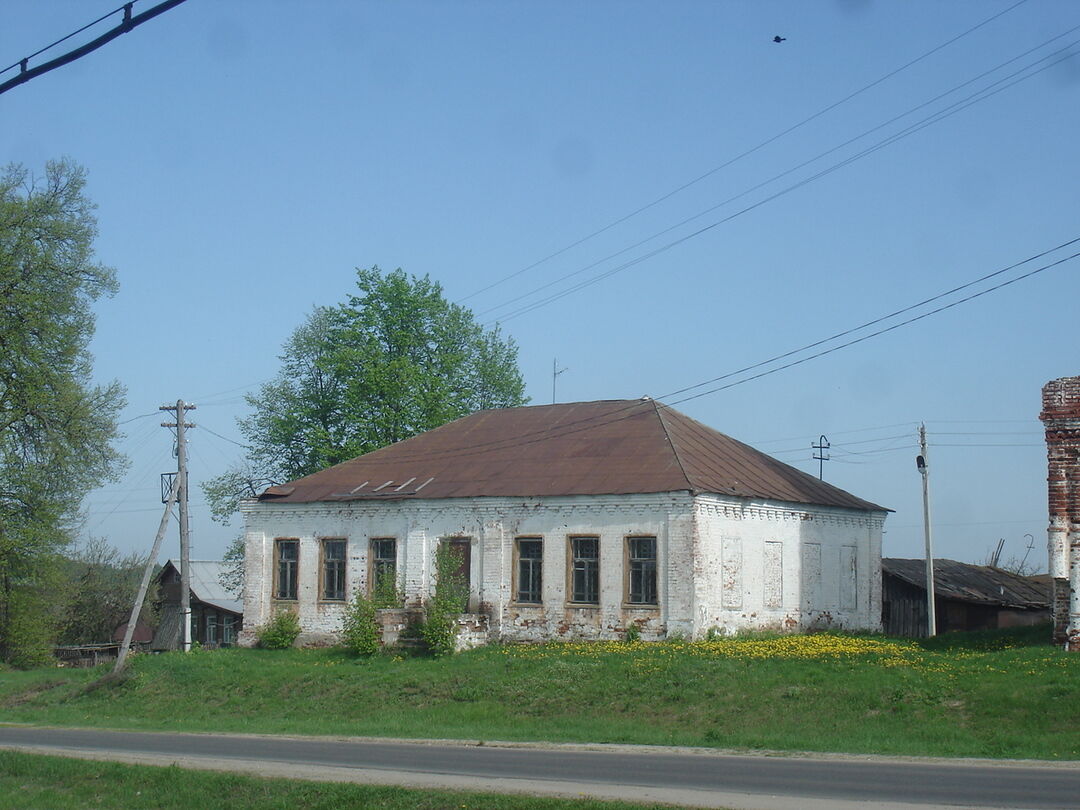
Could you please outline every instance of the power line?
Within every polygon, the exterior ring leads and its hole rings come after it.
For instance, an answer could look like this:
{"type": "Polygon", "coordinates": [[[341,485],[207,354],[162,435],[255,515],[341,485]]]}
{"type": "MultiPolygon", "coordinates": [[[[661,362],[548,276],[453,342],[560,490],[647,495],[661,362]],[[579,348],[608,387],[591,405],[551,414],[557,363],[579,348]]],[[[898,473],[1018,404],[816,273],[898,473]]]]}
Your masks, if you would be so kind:
{"type": "MultiPolygon", "coordinates": [[[[913,421],[892,424],[839,431],[829,431],[833,435],[846,435],[854,433],[858,433],[902,427],[908,427],[916,422],[913,421]]],[[[749,443],[756,445],[799,440],[805,440],[806,435],[789,437],[752,442],[749,443]]]]}
{"type": "Polygon", "coordinates": [[[152,416],[156,416],[158,412],[153,412],[149,413],[143,414],[118,422],[117,425],[123,425],[139,420],[147,418],[152,416]]]}
{"type": "Polygon", "coordinates": [[[459,304],[496,287],[557,257],[678,194],[793,132],[954,43],[1027,2],[1027,0],[1019,1],[913,59],[819,110],[808,117],[772,136],[659,197],[562,248],[458,300],[459,304]]]}
{"type": "Polygon", "coordinates": [[[121,7],[29,56],[20,60],[0,73],[6,72],[17,66],[21,69],[18,75],[0,84],[0,94],[24,83],[31,79],[74,61],[96,50],[114,39],[185,1],[186,0],[167,0],[140,14],[133,16],[131,13],[135,0],[121,7]],[[67,53],[33,68],[28,68],[28,61],[32,58],[109,17],[122,11],[124,16],[121,23],[95,39],[82,45],[67,53]]]}
{"type": "MultiPolygon", "coordinates": [[[[488,324],[500,323],[528,313],[561,299],[654,257],[824,177],[966,109],[1077,55],[1071,48],[1077,44],[1078,40],[1025,66],[962,99],[957,101],[860,151],[718,220],[590,278],[491,320],[488,324]],[[1025,75],[1020,75],[1057,54],[1064,55],[1025,75]]],[[[931,103],[970,83],[971,79],[943,94],[857,136],[682,221],[588,265],[480,313],[482,315],[504,307],[542,291],[668,233],[806,166],[931,103]]],[[[1015,57],[975,78],[980,78],[1019,58],[1015,57]]],[[[1046,41],[1051,42],[1065,35],[1061,34],[1046,41]]]]}
{"type": "Polygon", "coordinates": [[[71,33],[61,38],[16,62],[4,69],[0,70],[0,76],[15,68],[71,38],[112,16],[124,11],[139,0],[132,0],[132,2],[111,11],[71,33]]]}
{"type": "Polygon", "coordinates": [[[1080,256],[1080,251],[1064,258],[1038,268],[1013,279],[1005,281],[979,292],[880,330],[781,366],[723,386],[677,400],[671,404],[678,404],[736,386],[787,369],[865,341],[947,310],[1050,269],[1080,256]]]}
{"type": "MultiPolygon", "coordinates": [[[[921,305],[916,304],[856,327],[742,369],[662,396],[658,398],[664,407],[676,405],[738,386],[779,372],[863,342],[940,313],[1036,275],[1080,256],[1080,251],[980,291],[895,324],[796,360],[723,385],[667,403],[662,402],[672,396],[710,384],[771,363],[778,359],[789,357],[860,330],[921,305]]],[[[452,453],[456,455],[474,455],[493,448],[506,449],[532,444],[550,437],[571,435],[589,429],[598,424],[612,424],[634,416],[633,410],[639,406],[637,401],[603,416],[584,417],[566,423],[555,429],[541,429],[511,438],[474,443],[469,450],[419,455],[414,458],[431,458],[452,453]]],[[[1076,237],[1053,248],[941,294],[925,299],[924,303],[935,301],[953,292],[969,288],[978,283],[1079,242],[1080,237],[1076,237]]],[[[409,456],[401,455],[399,459],[408,460],[409,456]]]]}
{"type": "Polygon", "coordinates": [[[203,424],[199,426],[206,432],[216,437],[246,450],[251,450],[252,448],[248,445],[243,444],[222,435],[210,429],[203,424]]]}
{"type": "Polygon", "coordinates": [[[667,397],[676,396],[756,369],[835,341],[883,322],[912,311],[984,282],[1080,242],[1080,236],[1074,238],[1015,263],[938,294],[822,339],[706,381],[689,386],[669,393],[667,397]]]}

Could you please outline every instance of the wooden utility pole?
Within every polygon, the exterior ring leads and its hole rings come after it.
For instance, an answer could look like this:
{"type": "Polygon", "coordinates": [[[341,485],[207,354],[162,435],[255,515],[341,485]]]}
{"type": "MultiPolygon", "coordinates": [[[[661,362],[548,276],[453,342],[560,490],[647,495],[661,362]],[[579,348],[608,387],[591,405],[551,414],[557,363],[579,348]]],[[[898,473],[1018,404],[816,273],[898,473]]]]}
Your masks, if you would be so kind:
{"type": "Polygon", "coordinates": [[[925,424],[920,424],[919,432],[920,448],[920,455],[916,458],[917,465],[922,477],[923,506],[924,510],[924,529],[926,561],[925,566],[926,578],[928,626],[928,636],[936,636],[936,625],[934,567],[930,512],[928,451],[926,437],[925,424]]]}
{"type": "Polygon", "coordinates": [[[197,409],[195,405],[186,403],[181,399],[173,406],[161,406],[159,410],[175,412],[177,421],[162,423],[162,426],[176,429],[178,470],[176,479],[178,495],[181,568],[181,647],[184,652],[190,651],[191,645],[190,570],[190,547],[188,510],[189,494],[185,429],[197,427],[192,423],[186,423],[184,416],[186,411],[197,409]]]}
{"type": "Polygon", "coordinates": [[[172,508],[176,500],[179,477],[175,477],[172,483],[150,556],[147,560],[139,590],[133,607],[114,669],[114,673],[119,672],[123,669],[130,647],[134,631],[143,606],[151,575],[156,562],[172,508]]]}

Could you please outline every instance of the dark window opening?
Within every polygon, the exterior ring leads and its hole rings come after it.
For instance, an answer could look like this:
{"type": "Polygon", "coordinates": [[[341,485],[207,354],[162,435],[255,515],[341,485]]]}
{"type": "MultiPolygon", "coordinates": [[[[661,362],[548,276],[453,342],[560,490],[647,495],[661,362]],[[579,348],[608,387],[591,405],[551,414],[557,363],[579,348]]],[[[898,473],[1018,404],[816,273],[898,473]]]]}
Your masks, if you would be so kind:
{"type": "Polygon", "coordinates": [[[346,547],[346,540],[323,540],[323,599],[343,601],[345,597],[346,547]]]}
{"type": "Polygon", "coordinates": [[[572,567],[572,578],[571,601],[580,603],[599,604],[599,538],[593,537],[573,537],[571,541],[572,567]]]}
{"type": "Polygon", "coordinates": [[[632,537],[627,539],[628,547],[628,602],[632,604],[657,604],[657,578],[656,537],[632,537]]]}
{"type": "Polygon", "coordinates": [[[277,551],[278,563],[276,597],[280,599],[296,600],[297,595],[298,552],[299,540],[278,540],[277,545],[277,551]]]}
{"type": "Polygon", "coordinates": [[[518,587],[516,597],[517,602],[540,604],[542,601],[542,539],[520,539],[518,543],[518,587]]]}
{"type": "Polygon", "coordinates": [[[381,582],[384,589],[388,589],[392,586],[396,587],[396,540],[392,538],[380,538],[371,540],[371,589],[372,594],[380,587],[381,582]]]}

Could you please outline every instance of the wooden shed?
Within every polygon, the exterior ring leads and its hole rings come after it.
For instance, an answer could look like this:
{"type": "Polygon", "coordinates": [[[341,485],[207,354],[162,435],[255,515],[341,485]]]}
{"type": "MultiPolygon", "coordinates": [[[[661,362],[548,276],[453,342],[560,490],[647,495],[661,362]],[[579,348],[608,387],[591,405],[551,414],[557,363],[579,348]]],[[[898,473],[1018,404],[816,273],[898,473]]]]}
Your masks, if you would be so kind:
{"type": "MultiPolygon", "coordinates": [[[[1050,620],[1051,582],[1048,576],[1023,576],[989,566],[974,565],[947,559],[934,559],[936,629],[938,633],[991,629],[1042,623],[1050,620]]],[[[924,559],[882,558],[882,619],[884,632],[889,635],[919,637],[927,635],[926,569],[924,559]]]]}

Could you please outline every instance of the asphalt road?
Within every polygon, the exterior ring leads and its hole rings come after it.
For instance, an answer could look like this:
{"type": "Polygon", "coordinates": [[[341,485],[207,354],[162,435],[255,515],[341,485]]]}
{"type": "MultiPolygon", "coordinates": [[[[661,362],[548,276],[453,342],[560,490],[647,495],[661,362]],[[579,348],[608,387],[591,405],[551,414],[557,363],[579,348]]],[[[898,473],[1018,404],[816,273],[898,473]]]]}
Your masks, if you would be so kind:
{"type": "Polygon", "coordinates": [[[512,744],[477,744],[211,734],[182,734],[0,726],[0,746],[136,762],[163,763],[322,779],[566,795],[579,795],[743,808],[880,807],[1080,808],[1080,766],[1075,764],[1002,762],[856,757],[794,757],[729,755],[709,751],[615,746],[520,746],[512,744]]]}

